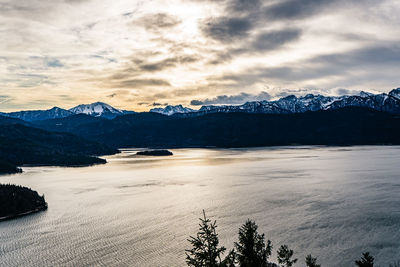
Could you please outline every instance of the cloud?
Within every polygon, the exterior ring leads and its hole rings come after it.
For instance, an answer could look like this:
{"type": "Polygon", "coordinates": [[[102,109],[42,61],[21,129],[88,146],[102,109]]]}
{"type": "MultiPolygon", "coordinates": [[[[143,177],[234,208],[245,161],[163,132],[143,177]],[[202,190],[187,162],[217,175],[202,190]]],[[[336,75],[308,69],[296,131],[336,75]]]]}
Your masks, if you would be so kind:
{"type": "Polygon", "coordinates": [[[252,22],[247,18],[224,17],[220,17],[215,19],[210,19],[206,21],[202,28],[203,33],[207,36],[223,42],[229,42],[239,38],[245,38],[248,34],[252,27],[252,22]]]}
{"type": "Polygon", "coordinates": [[[7,95],[0,95],[0,104],[3,104],[12,100],[12,97],[11,97],[7,95]]]}
{"type": "MultiPolygon", "coordinates": [[[[217,102],[238,103],[256,99],[254,92],[265,91],[274,96],[293,92],[297,94],[327,92],[333,88],[344,88],[348,90],[369,90],[386,91],[398,86],[398,75],[400,71],[399,22],[400,5],[394,0],[373,1],[339,0],[190,0],[152,1],[62,0],[58,1],[42,0],[4,0],[0,5],[3,40],[0,44],[0,95],[8,95],[14,99],[3,103],[2,108],[14,109],[27,107],[40,108],[47,103],[51,105],[75,105],[84,102],[103,100],[123,108],[143,110],[154,102],[160,104],[167,102],[172,105],[191,102],[195,105],[217,102]],[[267,83],[272,89],[264,89],[267,83]]],[[[347,93],[338,89],[337,93],[347,93]]]]}
{"type": "Polygon", "coordinates": [[[128,80],[123,80],[114,85],[121,88],[125,88],[148,87],[157,86],[170,86],[170,83],[167,81],[163,79],[130,79],[128,80]]]}
{"type": "Polygon", "coordinates": [[[169,104],[167,103],[163,103],[153,102],[153,103],[148,106],[152,106],[155,107],[162,106],[166,106],[169,104]]]}
{"type": "Polygon", "coordinates": [[[358,90],[351,90],[343,88],[337,88],[336,90],[336,94],[339,95],[356,95],[360,93],[360,91],[358,90]]]}
{"type": "Polygon", "coordinates": [[[268,100],[271,98],[270,94],[264,91],[261,92],[257,94],[251,94],[243,92],[239,94],[235,95],[220,95],[210,99],[209,98],[202,100],[192,100],[190,103],[195,106],[200,105],[207,105],[228,104],[242,104],[246,102],[253,101],[257,101],[268,100]]]}
{"type": "Polygon", "coordinates": [[[49,59],[45,61],[47,62],[46,63],[48,67],[56,68],[63,67],[65,66],[59,61],[61,60],[55,59],[49,59]]]}
{"type": "Polygon", "coordinates": [[[204,102],[200,100],[191,100],[190,105],[199,106],[204,104],[204,102]]]}
{"type": "MultiPolygon", "coordinates": [[[[340,53],[335,53],[317,56],[301,60],[294,64],[289,63],[278,66],[258,67],[253,67],[243,70],[239,73],[225,73],[224,75],[213,77],[217,81],[232,81],[231,87],[239,88],[253,86],[258,83],[289,84],[303,84],[305,88],[316,87],[323,91],[324,87],[334,88],[341,87],[337,84],[348,87],[357,86],[376,80],[381,80],[390,81],[395,87],[397,74],[400,69],[400,45],[387,43],[383,45],[377,44],[365,47],[350,50],[340,53]],[[321,80],[317,83],[313,80],[321,80]],[[387,71],[388,67],[392,71],[387,71]]],[[[295,87],[301,88],[299,85],[295,87]]]]}
{"type": "Polygon", "coordinates": [[[155,14],[148,14],[134,21],[133,24],[140,25],[144,27],[146,29],[152,31],[157,31],[174,27],[181,23],[181,20],[175,16],[170,15],[166,13],[157,13],[155,14]]]}
{"type": "Polygon", "coordinates": [[[153,72],[156,71],[160,71],[169,68],[175,67],[178,65],[184,65],[195,62],[199,60],[199,57],[192,55],[180,55],[180,56],[165,58],[167,59],[160,60],[156,62],[144,62],[140,64],[138,64],[138,68],[143,71],[153,72]]]}
{"type": "Polygon", "coordinates": [[[267,7],[263,10],[263,14],[265,15],[268,20],[283,20],[304,18],[312,15],[319,11],[323,8],[333,4],[340,1],[334,0],[282,0],[284,1],[279,1],[267,7]]]}
{"type": "Polygon", "coordinates": [[[268,32],[263,33],[259,34],[253,44],[254,49],[263,51],[266,50],[271,50],[281,46],[286,43],[295,41],[296,40],[300,37],[301,33],[301,29],[287,28],[289,29],[276,30],[268,32]]]}
{"type": "MultiPolygon", "coordinates": [[[[258,0],[230,0],[226,2],[224,14],[230,14],[204,20],[202,29],[204,34],[208,37],[224,42],[228,42],[239,39],[245,39],[253,32],[258,32],[263,29],[266,25],[273,25],[273,23],[290,19],[295,19],[306,18],[316,13],[324,8],[342,0],[284,0],[276,1],[271,4],[265,4],[265,2],[258,0]]],[[[265,38],[284,38],[284,33],[289,38],[289,33],[297,38],[301,31],[292,31],[283,32],[280,37],[277,32],[271,32],[269,36],[265,36],[265,38]]]]}

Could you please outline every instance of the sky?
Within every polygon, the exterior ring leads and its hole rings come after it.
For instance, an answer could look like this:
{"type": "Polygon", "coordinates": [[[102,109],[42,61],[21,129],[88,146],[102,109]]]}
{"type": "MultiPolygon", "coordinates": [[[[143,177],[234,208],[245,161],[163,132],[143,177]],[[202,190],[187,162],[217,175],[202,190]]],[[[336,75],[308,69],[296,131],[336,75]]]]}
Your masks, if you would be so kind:
{"type": "Polygon", "coordinates": [[[0,111],[12,111],[25,109],[46,109],[55,106],[67,108],[80,104],[102,101],[119,108],[138,111],[145,111],[158,106],[182,104],[196,109],[205,104],[238,104],[254,100],[274,99],[292,94],[302,95],[309,93],[329,95],[355,94],[362,90],[376,93],[389,91],[400,86],[400,0],[226,0],[148,0],[144,1],[126,0],[0,0],[0,111]]]}

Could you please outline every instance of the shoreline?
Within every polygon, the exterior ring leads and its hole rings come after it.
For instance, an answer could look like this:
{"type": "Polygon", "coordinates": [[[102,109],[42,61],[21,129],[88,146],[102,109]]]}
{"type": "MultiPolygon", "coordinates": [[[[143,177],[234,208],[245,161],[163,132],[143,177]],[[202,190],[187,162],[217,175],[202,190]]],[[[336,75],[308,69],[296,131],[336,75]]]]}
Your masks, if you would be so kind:
{"type": "Polygon", "coordinates": [[[0,218],[0,222],[1,222],[14,219],[17,218],[29,215],[42,211],[44,211],[48,209],[48,207],[47,202],[46,204],[33,210],[32,210],[25,212],[17,214],[1,217],[0,218]]]}

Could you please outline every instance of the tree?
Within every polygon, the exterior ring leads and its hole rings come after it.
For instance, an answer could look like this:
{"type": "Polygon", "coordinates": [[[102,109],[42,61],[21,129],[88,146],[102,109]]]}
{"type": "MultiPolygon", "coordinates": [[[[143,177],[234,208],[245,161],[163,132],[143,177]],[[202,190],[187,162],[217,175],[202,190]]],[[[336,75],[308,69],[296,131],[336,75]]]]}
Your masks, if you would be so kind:
{"type": "Polygon", "coordinates": [[[363,256],[360,260],[356,260],[355,262],[358,267],[373,267],[374,263],[374,257],[371,256],[369,252],[365,252],[364,254],[363,252],[363,256]]]}
{"type": "Polygon", "coordinates": [[[235,267],[236,259],[236,253],[234,249],[233,248],[221,263],[220,266],[223,267],[235,267]]]}
{"type": "Polygon", "coordinates": [[[257,231],[258,225],[257,227],[256,223],[248,219],[239,229],[239,242],[235,242],[235,246],[237,251],[237,257],[239,266],[244,267],[263,267],[268,266],[268,259],[272,252],[272,245],[270,240],[268,240],[266,245],[264,241],[264,234],[260,235],[257,231]]]}
{"type": "Polygon", "coordinates": [[[280,264],[284,264],[281,266],[285,267],[289,267],[293,266],[293,264],[297,262],[297,258],[292,260],[293,259],[291,259],[294,253],[293,250],[290,250],[287,245],[282,245],[277,252],[278,256],[278,263],[280,264]]]}
{"type": "Polygon", "coordinates": [[[321,267],[321,265],[319,264],[317,264],[317,258],[313,258],[311,254],[310,254],[306,256],[306,266],[309,267],[321,267]]]}
{"type": "Polygon", "coordinates": [[[186,261],[188,266],[201,267],[216,267],[220,266],[221,262],[221,254],[227,249],[223,247],[218,247],[219,243],[218,236],[216,232],[216,221],[212,222],[210,219],[206,218],[205,212],[203,209],[203,217],[205,218],[200,218],[199,231],[196,237],[191,236],[188,240],[192,245],[192,249],[186,251],[186,261]]]}

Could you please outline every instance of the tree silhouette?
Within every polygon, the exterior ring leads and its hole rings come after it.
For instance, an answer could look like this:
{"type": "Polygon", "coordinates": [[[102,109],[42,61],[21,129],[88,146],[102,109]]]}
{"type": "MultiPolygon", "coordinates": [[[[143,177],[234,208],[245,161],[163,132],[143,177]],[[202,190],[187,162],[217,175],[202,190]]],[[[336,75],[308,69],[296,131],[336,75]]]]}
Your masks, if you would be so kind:
{"type": "Polygon", "coordinates": [[[221,262],[221,254],[227,249],[223,247],[218,247],[219,243],[218,236],[216,232],[216,221],[212,222],[210,219],[206,218],[205,211],[203,210],[203,218],[199,218],[201,222],[199,225],[199,231],[196,237],[191,236],[188,240],[192,245],[192,249],[186,251],[186,261],[188,266],[201,267],[215,267],[220,266],[221,262]]]}
{"type": "Polygon", "coordinates": [[[220,266],[223,267],[235,267],[236,259],[237,255],[233,248],[221,263],[220,266]]]}
{"type": "Polygon", "coordinates": [[[293,250],[289,249],[287,245],[282,245],[277,252],[278,256],[278,262],[279,264],[283,264],[282,266],[286,267],[290,267],[294,265],[293,264],[297,262],[297,258],[296,258],[292,260],[292,257],[294,253],[293,250]]]}
{"type": "Polygon", "coordinates": [[[306,256],[306,266],[309,267],[321,267],[321,265],[319,264],[317,264],[317,258],[313,258],[311,254],[310,254],[306,256]]]}
{"type": "Polygon", "coordinates": [[[373,267],[374,263],[374,257],[371,256],[369,252],[365,252],[364,254],[363,252],[363,256],[360,260],[356,260],[355,262],[358,267],[373,267]]]}
{"type": "Polygon", "coordinates": [[[268,240],[266,245],[264,241],[264,234],[260,235],[257,231],[258,227],[255,222],[248,219],[239,229],[239,242],[235,242],[235,246],[237,251],[237,255],[239,266],[244,267],[261,267],[268,266],[268,259],[272,252],[272,245],[270,240],[268,240]]]}

